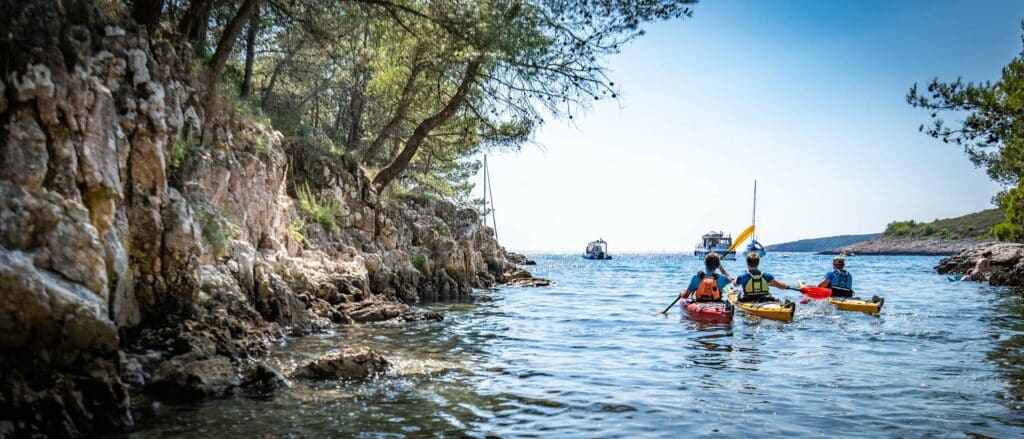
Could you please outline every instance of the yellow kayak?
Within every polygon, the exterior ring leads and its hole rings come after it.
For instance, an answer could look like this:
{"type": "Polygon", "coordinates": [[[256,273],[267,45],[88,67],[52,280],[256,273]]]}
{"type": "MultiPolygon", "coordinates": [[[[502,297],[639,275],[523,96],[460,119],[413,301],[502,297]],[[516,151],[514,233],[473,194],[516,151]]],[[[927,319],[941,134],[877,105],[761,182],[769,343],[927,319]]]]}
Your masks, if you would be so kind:
{"type": "MultiPolygon", "coordinates": [[[[865,300],[858,297],[829,297],[829,302],[834,305],[837,309],[847,311],[855,311],[873,314],[878,314],[884,303],[884,299],[876,295],[869,300],[865,300]]],[[[802,281],[798,281],[798,287],[802,288],[806,286],[802,281]]]]}
{"type": "Polygon", "coordinates": [[[831,297],[828,299],[831,304],[835,305],[837,309],[847,311],[856,311],[874,314],[878,314],[884,303],[884,298],[877,296],[873,296],[870,301],[855,297],[851,298],[831,297]]]}
{"type": "Polygon", "coordinates": [[[738,293],[731,290],[728,296],[728,300],[738,308],[750,314],[765,318],[783,321],[791,321],[795,313],[795,304],[790,301],[781,302],[777,301],[759,302],[742,302],[738,301],[738,293]]]}

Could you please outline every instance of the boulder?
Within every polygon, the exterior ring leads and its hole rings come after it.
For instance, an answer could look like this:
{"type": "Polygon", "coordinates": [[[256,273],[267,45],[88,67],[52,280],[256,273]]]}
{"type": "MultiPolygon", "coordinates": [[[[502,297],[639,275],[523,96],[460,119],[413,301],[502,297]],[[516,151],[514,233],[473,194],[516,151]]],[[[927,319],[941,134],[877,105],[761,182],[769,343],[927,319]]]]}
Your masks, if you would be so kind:
{"type": "Polygon", "coordinates": [[[265,362],[260,362],[247,368],[243,382],[243,387],[262,393],[269,393],[281,389],[289,387],[289,383],[283,374],[265,362]]]}
{"type": "Polygon", "coordinates": [[[329,353],[296,370],[294,377],[310,379],[339,379],[360,380],[383,374],[390,368],[390,363],[376,352],[367,347],[358,347],[354,348],[346,348],[338,352],[329,353]]]}
{"type": "Polygon", "coordinates": [[[202,359],[192,359],[193,355],[182,355],[168,361],[158,369],[152,381],[148,387],[148,391],[156,397],[183,402],[223,397],[232,393],[238,388],[239,382],[235,369],[228,358],[219,355],[202,359]]]}
{"type": "Polygon", "coordinates": [[[390,302],[368,302],[345,303],[338,306],[338,309],[342,311],[350,317],[355,323],[363,323],[383,321],[392,319],[400,316],[409,310],[409,306],[400,303],[390,302]]]}

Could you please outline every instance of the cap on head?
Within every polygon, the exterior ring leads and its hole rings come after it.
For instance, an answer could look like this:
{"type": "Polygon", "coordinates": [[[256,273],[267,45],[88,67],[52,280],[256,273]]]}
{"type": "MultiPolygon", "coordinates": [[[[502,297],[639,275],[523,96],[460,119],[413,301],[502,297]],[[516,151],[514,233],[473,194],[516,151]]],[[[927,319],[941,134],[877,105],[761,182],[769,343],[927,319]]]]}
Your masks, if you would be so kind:
{"type": "Polygon", "coordinates": [[[720,267],[721,262],[721,258],[716,252],[710,252],[705,257],[705,266],[706,270],[710,273],[716,270],[720,267]]]}
{"type": "Polygon", "coordinates": [[[839,268],[841,269],[845,267],[845,258],[841,257],[835,257],[832,262],[834,267],[839,268]]]}
{"type": "Polygon", "coordinates": [[[760,262],[760,258],[759,254],[755,253],[751,253],[746,256],[746,262],[749,268],[757,268],[760,262]]]}

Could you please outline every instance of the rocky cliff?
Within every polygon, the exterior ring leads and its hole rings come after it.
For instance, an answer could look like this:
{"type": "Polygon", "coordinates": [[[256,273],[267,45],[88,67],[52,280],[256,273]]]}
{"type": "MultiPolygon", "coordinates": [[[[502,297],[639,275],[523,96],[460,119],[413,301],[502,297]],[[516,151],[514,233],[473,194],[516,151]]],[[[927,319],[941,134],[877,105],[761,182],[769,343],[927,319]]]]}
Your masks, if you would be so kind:
{"type": "Polygon", "coordinates": [[[407,303],[456,297],[502,282],[515,268],[473,211],[448,202],[418,198],[383,200],[356,164],[323,142],[287,138],[204,88],[192,49],[167,29],[158,29],[154,37],[120,17],[105,16],[88,2],[44,0],[28,2],[1,1],[0,82],[0,308],[0,434],[74,436],[120,430],[132,425],[131,394],[144,391],[155,397],[186,400],[223,396],[246,384],[260,385],[277,381],[258,358],[283,331],[302,333],[337,325],[393,319],[438,318],[411,312],[407,303]],[[300,192],[318,206],[305,206],[296,198],[300,192]]]}

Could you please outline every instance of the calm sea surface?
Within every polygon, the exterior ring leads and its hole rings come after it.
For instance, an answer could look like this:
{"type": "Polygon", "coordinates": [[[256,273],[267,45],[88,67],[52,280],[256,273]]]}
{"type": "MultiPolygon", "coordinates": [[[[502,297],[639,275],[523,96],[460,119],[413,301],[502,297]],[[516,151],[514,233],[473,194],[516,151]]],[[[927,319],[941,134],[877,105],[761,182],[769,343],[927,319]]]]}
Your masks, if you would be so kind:
{"type": "MultiPolygon", "coordinates": [[[[396,365],[393,374],[367,383],[293,381],[291,387],[270,398],[244,395],[197,405],[160,405],[156,417],[145,418],[134,436],[409,436],[679,436],[718,435],[881,436],[967,436],[1020,437],[1024,432],[1024,306],[1014,293],[982,284],[952,283],[932,271],[938,257],[852,257],[847,262],[859,294],[887,298],[881,316],[834,310],[826,301],[799,305],[793,323],[783,323],[738,315],[730,325],[699,324],[686,319],[677,305],[666,317],[658,314],[701,266],[694,256],[658,255],[618,255],[611,261],[585,261],[577,255],[535,255],[534,274],[558,282],[553,288],[482,290],[475,301],[423,305],[445,314],[445,321],[410,324],[382,324],[344,328],[335,333],[289,340],[277,347],[269,362],[287,374],[320,354],[351,344],[368,344],[396,365]]],[[[783,281],[817,281],[830,266],[830,257],[805,254],[769,254],[761,265],[783,281]]],[[[742,272],[741,261],[725,262],[733,276],[742,272]]],[[[793,291],[775,291],[775,296],[801,300],[793,291]]]]}

